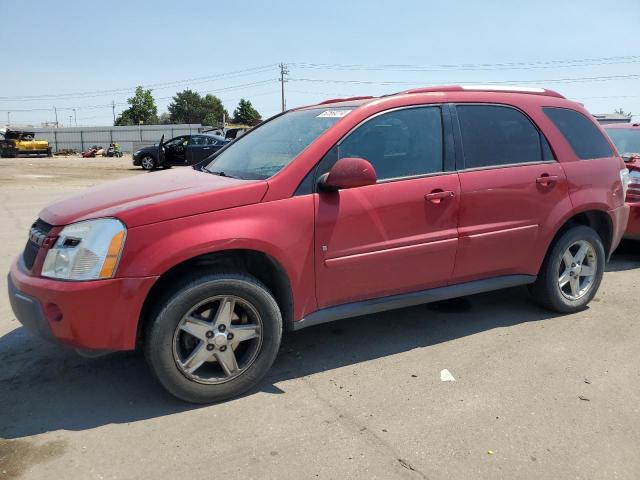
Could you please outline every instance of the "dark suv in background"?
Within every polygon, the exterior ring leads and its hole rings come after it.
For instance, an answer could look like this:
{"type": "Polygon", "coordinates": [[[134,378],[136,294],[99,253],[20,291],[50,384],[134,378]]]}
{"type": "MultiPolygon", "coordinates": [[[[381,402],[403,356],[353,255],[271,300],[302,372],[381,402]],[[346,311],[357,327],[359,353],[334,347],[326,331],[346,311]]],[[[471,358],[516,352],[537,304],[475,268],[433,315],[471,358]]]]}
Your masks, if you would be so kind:
{"type": "Polygon", "coordinates": [[[141,167],[147,170],[163,167],[175,166],[194,165],[214,153],[229,142],[224,137],[206,134],[199,134],[195,135],[184,135],[175,137],[165,142],[163,137],[158,145],[154,145],[142,148],[134,152],[133,157],[133,165],[141,167]]]}

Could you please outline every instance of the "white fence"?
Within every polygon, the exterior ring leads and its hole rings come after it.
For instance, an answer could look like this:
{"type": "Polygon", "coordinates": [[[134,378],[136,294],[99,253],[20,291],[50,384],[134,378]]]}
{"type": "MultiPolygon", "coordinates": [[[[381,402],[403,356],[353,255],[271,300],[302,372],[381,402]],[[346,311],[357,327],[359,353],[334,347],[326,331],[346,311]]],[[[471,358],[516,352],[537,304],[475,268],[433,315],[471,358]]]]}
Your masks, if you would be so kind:
{"type": "Polygon", "coordinates": [[[158,143],[163,134],[166,140],[179,135],[194,134],[202,131],[206,128],[199,124],[178,124],[172,125],[121,126],[105,127],[76,127],[54,128],[33,128],[37,139],[47,139],[54,152],[64,149],[70,149],[82,151],[96,145],[106,148],[111,143],[118,143],[124,152],[130,152],[144,144],[158,143]]]}

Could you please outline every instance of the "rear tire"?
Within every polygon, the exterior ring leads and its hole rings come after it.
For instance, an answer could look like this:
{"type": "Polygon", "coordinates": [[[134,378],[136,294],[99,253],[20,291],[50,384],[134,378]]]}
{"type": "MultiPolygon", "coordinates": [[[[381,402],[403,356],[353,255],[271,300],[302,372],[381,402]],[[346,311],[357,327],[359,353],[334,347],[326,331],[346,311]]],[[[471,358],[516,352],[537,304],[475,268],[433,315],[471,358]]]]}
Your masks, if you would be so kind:
{"type": "Polygon", "coordinates": [[[177,290],[163,305],[159,305],[156,315],[146,329],[144,343],[145,357],[154,375],[167,391],[178,398],[191,403],[207,403],[223,401],[241,394],[255,386],[270,368],[278,353],[282,332],[282,318],[277,303],[268,289],[255,278],[241,272],[223,272],[214,274],[195,274],[176,286],[177,290]]]}
{"type": "Polygon", "coordinates": [[[597,292],[603,276],[605,264],[605,253],[602,241],[599,235],[590,227],[579,225],[566,230],[551,246],[542,265],[536,282],[529,286],[529,291],[536,302],[547,309],[561,313],[572,313],[582,310],[593,298],[597,292]]]}

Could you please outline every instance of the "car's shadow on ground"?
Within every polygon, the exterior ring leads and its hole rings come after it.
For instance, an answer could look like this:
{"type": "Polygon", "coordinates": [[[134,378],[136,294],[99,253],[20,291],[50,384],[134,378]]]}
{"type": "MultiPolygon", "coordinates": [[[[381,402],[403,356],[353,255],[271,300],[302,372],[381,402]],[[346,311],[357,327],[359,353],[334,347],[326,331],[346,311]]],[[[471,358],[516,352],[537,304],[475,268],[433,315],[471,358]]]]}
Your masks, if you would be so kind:
{"type": "MultiPolygon", "coordinates": [[[[0,429],[0,438],[18,438],[61,429],[74,431],[94,428],[108,424],[133,422],[199,408],[173,399],[152,379],[141,355],[137,353],[121,353],[94,359],[82,358],[71,352],[32,337],[21,327],[0,338],[0,429]]],[[[562,318],[541,309],[531,303],[524,287],[340,321],[286,334],[283,340],[280,354],[272,369],[256,390],[276,394],[283,393],[277,386],[280,382],[452,340],[495,328],[506,327],[525,322],[545,320],[562,321],[562,318]]]]}

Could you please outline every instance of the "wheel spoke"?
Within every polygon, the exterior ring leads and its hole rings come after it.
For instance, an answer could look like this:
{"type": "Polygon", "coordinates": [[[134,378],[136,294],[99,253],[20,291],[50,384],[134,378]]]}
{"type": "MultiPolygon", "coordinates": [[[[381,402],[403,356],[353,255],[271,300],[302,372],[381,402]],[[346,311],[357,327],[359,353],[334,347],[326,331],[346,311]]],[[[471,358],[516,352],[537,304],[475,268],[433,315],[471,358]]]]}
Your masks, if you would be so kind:
{"type": "Polygon", "coordinates": [[[206,348],[206,343],[201,341],[197,347],[196,347],[182,364],[182,368],[188,373],[192,374],[204,363],[211,357],[211,353],[206,348]]]}
{"type": "Polygon", "coordinates": [[[195,317],[191,315],[186,317],[184,322],[180,328],[184,331],[197,338],[204,341],[206,340],[206,332],[212,330],[213,326],[209,323],[195,317]]]}
{"type": "Polygon", "coordinates": [[[579,277],[571,277],[570,282],[570,284],[571,292],[573,296],[577,296],[579,294],[580,286],[579,277]]]}
{"type": "Polygon", "coordinates": [[[558,281],[561,288],[565,286],[570,280],[571,278],[570,274],[570,270],[568,267],[561,276],[560,276],[558,281]]]}
{"type": "Polygon", "coordinates": [[[215,353],[215,357],[227,376],[231,376],[238,370],[238,366],[235,354],[232,348],[228,348],[223,352],[218,349],[215,353]]]}
{"type": "Polygon", "coordinates": [[[594,267],[586,265],[582,265],[580,273],[579,276],[582,277],[589,277],[594,275],[595,271],[594,267]]]}
{"type": "Polygon", "coordinates": [[[575,262],[578,263],[582,263],[588,251],[589,247],[590,246],[586,243],[582,243],[578,251],[574,257],[575,262]]]}
{"type": "Polygon", "coordinates": [[[256,325],[238,325],[233,327],[231,331],[234,336],[233,341],[238,343],[244,341],[260,337],[260,327],[256,325]]]}
{"type": "Polygon", "coordinates": [[[563,261],[567,269],[571,269],[573,262],[574,264],[574,258],[571,254],[568,248],[564,253],[563,257],[563,261]]]}
{"type": "Polygon", "coordinates": [[[217,312],[216,312],[213,324],[217,327],[223,325],[228,328],[230,326],[235,306],[235,300],[228,297],[224,297],[220,302],[217,312]]]}

